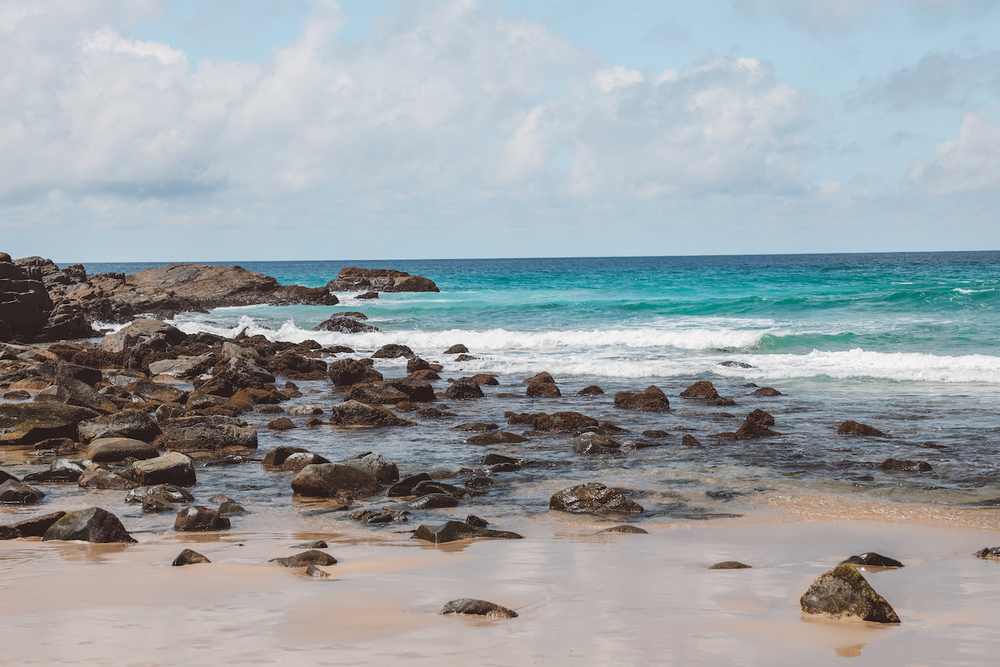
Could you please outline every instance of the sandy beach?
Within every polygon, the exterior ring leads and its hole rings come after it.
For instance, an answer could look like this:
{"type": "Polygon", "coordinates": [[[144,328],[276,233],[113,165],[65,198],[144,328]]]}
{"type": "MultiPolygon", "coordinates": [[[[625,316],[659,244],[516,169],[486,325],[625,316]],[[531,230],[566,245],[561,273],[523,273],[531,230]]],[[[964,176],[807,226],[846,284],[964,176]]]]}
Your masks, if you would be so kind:
{"type": "Polygon", "coordinates": [[[525,541],[469,540],[437,547],[408,540],[405,534],[232,533],[204,535],[136,534],[141,543],[129,546],[20,541],[0,543],[4,664],[170,665],[175,664],[316,664],[325,665],[436,664],[815,664],[853,661],[857,664],[901,665],[988,664],[994,655],[1000,587],[997,562],[972,558],[972,552],[997,541],[996,531],[869,521],[803,521],[742,525],[647,525],[649,535],[595,534],[600,524],[538,521],[513,525],[527,533],[525,541]],[[903,622],[897,627],[803,617],[797,601],[813,579],[849,555],[873,550],[903,560],[905,569],[864,572],[870,583],[894,606],[903,622]],[[268,562],[303,540],[326,538],[339,564],[323,568],[331,577],[318,580],[268,562]],[[437,615],[445,601],[463,597],[483,598],[517,610],[517,619],[495,620],[437,615]],[[213,563],[171,568],[170,561],[186,546],[206,555],[213,563]],[[707,566],[731,558],[754,565],[748,570],[712,571],[707,566]]]}

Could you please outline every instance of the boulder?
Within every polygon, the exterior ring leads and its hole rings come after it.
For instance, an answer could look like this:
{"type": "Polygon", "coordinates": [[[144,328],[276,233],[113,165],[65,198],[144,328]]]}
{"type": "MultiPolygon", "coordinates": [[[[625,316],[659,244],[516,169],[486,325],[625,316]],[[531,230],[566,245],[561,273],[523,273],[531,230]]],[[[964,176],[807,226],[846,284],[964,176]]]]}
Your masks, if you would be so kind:
{"type": "Polygon", "coordinates": [[[282,445],[271,450],[267,453],[262,461],[262,465],[269,466],[280,467],[289,456],[298,453],[309,453],[307,449],[297,447],[282,445]]]}
{"type": "Polygon", "coordinates": [[[931,465],[924,461],[902,460],[891,458],[882,462],[879,466],[882,470],[904,472],[927,472],[932,471],[931,465]]]}
{"type": "Polygon", "coordinates": [[[482,433],[468,438],[464,441],[469,444],[481,445],[504,444],[515,444],[529,441],[528,438],[515,433],[503,431],[491,431],[493,432],[482,433]]]}
{"type": "Polygon", "coordinates": [[[321,497],[369,496],[378,492],[382,487],[369,473],[354,467],[342,464],[329,463],[308,465],[295,476],[291,483],[293,491],[304,496],[321,497]]]}
{"type": "Polygon", "coordinates": [[[151,442],[161,434],[161,430],[154,419],[148,413],[137,410],[126,410],[114,414],[98,417],[80,422],[77,427],[77,432],[80,442],[87,444],[94,440],[104,438],[127,438],[151,442]]]}
{"type": "Polygon", "coordinates": [[[751,395],[755,396],[772,397],[782,396],[783,394],[779,391],[771,387],[762,387],[752,392],[751,395]]]}
{"type": "Polygon", "coordinates": [[[286,412],[290,415],[301,416],[316,415],[320,415],[324,414],[323,410],[320,406],[303,405],[290,407],[286,412]]]}
{"type": "Polygon", "coordinates": [[[351,400],[373,405],[395,404],[409,400],[408,395],[395,388],[388,382],[374,382],[376,383],[357,384],[353,385],[345,396],[345,400],[351,400]]]}
{"type": "Polygon", "coordinates": [[[159,455],[156,447],[140,440],[118,437],[109,438],[100,438],[92,441],[86,451],[86,457],[95,462],[116,463],[129,458],[140,459],[149,459],[159,455]]]}
{"type": "Polygon", "coordinates": [[[839,435],[858,436],[889,437],[885,433],[871,426],[853,421],[845,421],[839,426],[837,431],[839,435]]]}
{"type": "Polygon", "coordinates": [[[591,396],[602,395],[605,393],[602,388],[597,385],[590,385],[580,390],[577,394],[579,396],[591,396]]]}
{"type": "Polygon", "coordinates": [[[135,462],[129,469],[122,472],[122,476],[144,486],[161,485],[171,485],[181,487],[190,487],[196,484],[196,474],[192,460],[182,452],[171,451],[157,457],[135,462]]]}
{"type": "Polygon", "coordinates": [[[446,603],[439,613],[440,615],[453,614],[482,616],[490,618],[506,619],[517,618],[518,614],[512,610],[497,604],[483,600],[464,598],[450,601],[446,603]]]}
{"type": "Polygon", "coordinates": [[[217,511],[201,506],[194,505],[181,510],[175,519],[174,530],[181,532],[207,532],[225,530],[231,528],[231,521],[225,517],[221,517],[217,511]]]}
{"type": "Polygon", "coordinates": [[[579,432],[587,428],[600,426],[598,420],[576,412],[567,411],[554,413],[550,415],[542,413],[532,422],[535,430],[541,432],[579,432]]]}
{"type": "Polygon", "coordinates": [[[712,565],[707,569],[718,570],[747,569],[751,569],[751,566],[750,566],[738,561],[724,561],[712,565]]]}
{"type": "Polygon", "coordinates": [[[118,406],[108,397],[100,393],[89,385],[81,381],[72,379],[66,379],[58,382],[58,384],[39,391],[34,398],[34,402],[45,403],[57,403],[85,407],[101,414],[108,414],[118,411],[118,406]]]}
{"type": "Polygon", "coordinates": [[[459,503],[459,499],[449,494],[435,493],[429,493],[420,496],[407,504],[410,508],[419,510],[436,509],[456,507],[459,503]]]}
{"type": "Polygon", "coordinates": [[[419,371],[426,370],[432,370],[430,363],[419,357],[414,356],[410,358],[409,357],[406,368],[406,372],[409,374],[419,371]]]}
{"type": "Polygon", "coordinates": [[[383,379],[382,375],[372,367],[372,362],[368,360],[344,359],[331,362],[328,368],[328,375],[335,386],[348,386],[356,384],[379,381],[383,379]]]}
{"type": "Polygon", "coordinates": [[[685,447],[701,447],[702,443],[696,438],[692,435],[686,433],[682,438],[681,445],[685,447]]]}
{"type": "Polygon", "coordinates": [[[49,528],[66,514],[63,510],[52,513],[23,520],[3,527],[17,532],[17,537],[42,537],[49,528]]]}
{"type": "Polygon", "coordinates": [[[561,393],[557,385],[553,383],[539,382],[528,385],[526,392],[526,396],[530,398],[550,398],[561,397],[561,393]]]}
{"type": "Polygon", "coordinates": [[[369,269],[357,267],[349,267],[341,270],[338,274],[338,278],[331,281],[326,286],[330,291],[341,292],[371,291],[380,292],[436,292],[440,291],[433,281],[425,277],[391,269],[369,269]]]}
{"type": "Polygon", "coordinates": [[[710,400],[720,398],[711,381],[699,381],[688,387],[679,395],[686,399],[697,399],[710,400]]]}
{"type": "Polygon", "coordinates": [[[553,495],[549,504],[551,510],[573,513],[606,514],[638,514],[644,511],[641,506],[624,496],[620,491],[608,487],[601,483],[592,482],[566,489],[553,495]]]}
{"type": "Polygon", "coordinates": [[[444,351],[444,354],[455,354],[468,353],[469,349],[465,345],[461,344],[455,344],[444,351]]]}
{"type": "Polygon", "coordinates": [[[500,426],[495,423],[489,422],[468,422],[470,423],[465,423],[452,427],[456,430],[471,432],[479,432],[479,433],[498,430],[500,426]]]}
{"type": "Polygon", "coordinates": [[[905,566],[899,561],[879,554],[874,552],[868,552],[856,556],[852,556],[842,563],[847,564],[858,565],[870,567],[901,568],[905,566]]]}
{"type": "Polygon", "coordinates": [[[292,568],[312,566],[327,566],[336,564],[338,559],[322,551],[316,550],[308,550],[290,557],[273,558],[269,562],[276,563],[284,567],[292,568]]]}
{"type": "Polygon", "coordinates": [[[626,524],[615,526],[601,530],[599,533],[626,534],[648,534],[647,530],[631,525],[626,524]]]}
{"type": "Polygon", "coordinates": [[[485,396],[479,385],[471,378],[461,378],[450,385],[445,392],[445,398],[453,400],[468,400],[482,398],[485,396]]]}
{"type": "Polygon", "coordinates": [[[98,413],[88,408],[54,403],[0,403],[0,445],[30,446],[45,440],[55,438],[77,438],[77,427],[80,422],[98,417],[98,413]]]}
{"type": "Polygon", "coordinates": [[[402,357],[409,359],[417,357],[408,346],[399,344],[386,344],[370,356],[373,359],[390,359],[402,357]]]}
{"type": "Polygon", "coordinates": [[[295,428],[294,422],[285,416],[268,421],[268,428],[272,430],[289,430],[295,428]]]}
{"type": "Polygon", "coordinates": [[[991,548],[984,548],[974,553],[973,555],[978,558],[989,559],[1000,559],[1000,547],[995,547],[991,548]]]}
{"type": "Polygon", "coordinates": [[[334,315],[316,326],[313,331],[325,331],[350,334],[380,332],[378,328],[364,323],[352,318],[339,315],[334,315]]]}
{"type": "Polygon", "coordinates": [[[472,538],[509,539],[523,539],[523,536],[513,532],[494,530],[471,525],[467,523],[456,521],[449,521],[443,524],[435,526],[421,525],[414,531],[412,538],[431,542],[437,544],[472,538]]]}
{"type": "Polygon", "coordinates": [[[258,444],[257,430],[238,418],[219,416],[194,416],[169,419],[162,425],[165,448],[180,451],[215,451],[231,447],[256,449],[258,444]]]}
{"type": "Polygon", "coordinates": [[[663,392],[656,385],[651,385],[641,393],[627,392],[618,392],[615,396],[615,407],[622,409],[626,409],[647,412],[667,412],[669,409],[669,401],[663,392]]]}
{"type": "Polygon", "coordinates": [[[773,416],[759,409],[756,409],[748,415],[741,427],[736,431],[735,435],[738,440],[754,439],[764,437],[780,435],[767,427],[775,425],[773,416]]]}
{"type": "Polygon", "coordinates": [[[184,549],[174,560],[171,564],[173,566],[182,566],[194,564],[206,564],[211,562],[208,558],[201,554],[190,549],[184,549]]]}
{"type": "Polygon", "coordinates": [[[187,400],[188,393],[175,387],[168,385],[146,381],[138,381],[126,387],[132,394],[148,402],[161,403],[182,403],[187,400]]]}
{"type": "Polygon", "coordinates": [[[50,526],[42,537],[42,541],[57,540],[80,540],[93,543],[136,543],[135,539],[131,537],[119,519],[113,514],[99,507],[92,507],[87,509],[69,512],[50,526]]]}
{"type": "Polygon", "coordinates": [[[615,454],[619,453],[620,443],[612,438],[591,432],[585,432],[574,438],[572,443],[573,451],[578,454],[587,455],[595,455],[612,453],[615,454]]]}
{"type": "Polygon", "coordinates": [[[413,422],[400,418],[386,409],[352,400],[348,400],[344,403],[332,406],[330,423],[342,427],[376,427],[412,425],[413,422]]]}
{"type": "Polygon", "coordinates": [[[0,484],[0,503],[5,504],[16,504],[21,505],[34,504],[45,497],[45,493],[40,490],[12,479],[9,479],[0,484]]]}
{"type": "Polygon", "coordinates": [[[95,464],[86,469],[80,476],[77,483],[80,488],[125,490],[137,486],[137,484],[101,464],[95,464]]]}
{"type": "Polygon", "coordinates": [[[819,576],[800,599],[800,604],[804,614],[819,614],[838,619],[846,617],[855,617],[861,620],[882,623],[900,623],[900,619],[889,603],[875,591],[857,569],[848,564],[840,564],[835,568],[819,576]]]}
{"type": "Polygon", "coordinates": [[[142,503],[145,498],[155,496],[162,498],[168,502],[173,503],[186,503],[193,502],[194,498],[191,493],[184,489],[170,484],[161,484],[153,486],[146,486],[134,488],[128,491],[125,498],[125,503],[142,503]]]}
{"type": "Polygon", "coordinates": [[[385,495],[388,497],[400,497],[416,495],[413,489],[422,482],[433,480],[427,473],[420,473],[415,475],[409,476],[404,478],[397,483],[388,488],[385,495]]]}
{"type": "Polygon", "coordinates": [[[399,474],[397,465],[378,453],[366,452],[344,461],[344,464],[362,471],[370,475],[380,484],[392,484],[399,481],[399,474]]]}

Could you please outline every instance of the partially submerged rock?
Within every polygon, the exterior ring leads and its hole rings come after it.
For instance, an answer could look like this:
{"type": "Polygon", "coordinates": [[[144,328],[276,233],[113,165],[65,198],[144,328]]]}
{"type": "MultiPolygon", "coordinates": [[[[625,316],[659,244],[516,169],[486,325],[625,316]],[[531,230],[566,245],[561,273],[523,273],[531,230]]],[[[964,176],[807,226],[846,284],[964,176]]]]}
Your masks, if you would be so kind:
{"type": "Polygon", "coordinates": [[[551,497],[549,506],[551,510],[576,513],[606,514],[610,513],[625,514],[638,514],[644,512],[643,508],[616,489],[612,489],[601,483],[592,482],[566,489],[555,494],[551,497]]]}
{"type": "Polygon", "coordinates": [[[124,411],[80,422],[77,428],[80,442],[87,444],[97,439],[108,438],[128,438],[147,442],[151,442],[162,433],[157,423],[148,413],[137,410],[124,410],[124,411]]]}
{"type": "Polygon", "coordinates": [[[737,440],[755,439],[759,438],[779,435],[778,433],[771,430],[767,427],[773,426],[775,422],[773,416],[762,410],[756,409],[748,414],[747,418],[735,434],[737,440]]]}
{"type": "Polygon", "coordinates": [[[869,425],[863,424],[850,420],[844,422],[838,427],[838,435],[859,436],[884,437],[889,437],[885,433],[869,425]]]}
{"type": "Polygon", "coordinates": [[[214,451],[232,447],[250,449],[256,449],[258,444],[257,430],[238,418],[217,415],[215,416],[197,416],[168,419],[163,425],[165,448],[181,451],[214,451]]]}
{"type": "Polygon", "coordinates": [[[92,507],[87,509],[69,512],[49,527],[42,537],[42,541],[57,540],[79,540],[95,543],[136,543],[135,539],[131,537],[119,519],[113,514],[99,507],[92,507]]]}
{"type": "Polygon", "coordinates": [[[336,564],[338,562],[336,558],[322,551],[313,549],[305,551],[290,557],[282,557],[269,560],[269,562],[276,563],[284,567],[292,568],[312,566],[327,566],[336,564]]]}
{"type": "Polygon", "coordinates": [[[616,454],[620,453],[621,444],[612,438],[591,432],[585,432],[576,437],[572,443],[573,451],[578,454],[585,455],[616,454]]]}
{"type": "Polygon", "coordinates": [[[190,487],[196,484],[196,472],[191,458],[180,452],[171,451],[157,457],[135,462],[130,469],[122,472],[122,476],[144,486],[159,485],[170,485],[178,487],[190,487]]]}
{"type": "Polygon", "coordinates": [[[479,445],[506,444],[514,444],[527,442],[528,438],[515,433],[504,431],[493,431],[471,436],[465,440],[465,443],[479,445]]]}
{"type": "Polygon", "coordinates": [[[444,615],[449,614],[472,615],[503,619],[517,618],[518,614],[512,610],[497,604],[483,600],[464,598],[450,601],[444,605],[439,614],[444,615]]]}
{"type": "Polygon", "coordinates": [[[345,465],[353,467],[370,475],[380,484],[391,484],[399,481],[399,474],[397,465],[380,454],[371,452],[366,452],[344,461],[345,465]]]}
{"type": "Polygon", "coordinates": [[[370,405],[353,400],[349,400],[343,403],[332,406],[329,423],[337,426],[348,427],[362,426],[367,427],[403,426],[414,424],[413,422],[399,417],[388,410],[378,406],[370,405]]]}
{"type": "Polygon", "coordinates": [[[370,496],[379,491],[381,487],[371,475],[364,471],[348,465],[329,463],[308,465],[292,480],[291,485],[294,492],[304,496],[325,497],[370,496]]]}
{"type": "Polygon", "coordinates": [[[190,549],[184,549],[174,560],[171,564],[173,566],[182,566],[194,564],[206,564],[211,562],[208,558],[201,554],[190,549]]]}
{"type": "Polygon", "coordinates": [[[182,532],[206,532],[226,530],[232,526],[229,519],[221,516],[217,511],[202,506],[194,505],[181,510],[175,519],[174,530],[182,532]]]}
{"type": "Polygon", "coordinates": [[[599,531],[599,533],[622,534],[648,534],[648,531],[639,527],[627,524],[610,527],[599,531]]]}
{"type": "Polygon", "coordinates": [[[99,413],[88,408],[54,403],[0,403],[0,445],[15,446],[30,446],[45,440],[55,438],[68,438],[75,439],[77,435],[77,427],[80,422],[98,417],[99,413]]]}
{"type": "Polygon", "coordinates": [[[748,569],[752,568],[750,566],[738,561],[724,561],[712,565],[708,569],[717,570],[748,569]]]}
{"type": "Polygon", "coordinates": [[[669,409],[669,401],[664,393],[654,385],[650,385],[642,393],[624,392],[618,392],[615,396],[615,408],[634,410],[645,412],[667,412],[669,409]]]}
{"type": "Polygon", "coordinates": [[[343,268],[338,274],[338,277],[327,284],[327,290],[341,292],[367,291],[384,292],[436,292],[440,291],[433,281],[423,276],[410,274],[406,272],[389,269],[371,269],[356,267],[343,268]]]}
{"type": "Polygon", "coordinates": [[[0,484],[0,503],[5,504],[14,504],[21,505],[34,504],[45,497],[45,493],[40,490],[28,485],[12,479],[9,479],[0,484]]]}
{"type": "Polygon", "coordinates": [[[686,399],[700,399],[704,400],[719,399],[719,394],[710,381],[699,381],[688,387],[679,395],[686,399]]]}
{"type": "Polygon", "coordinates": [[[897,568],[904,567],[903,563],[895,559],[878,554],[874,552],[868,552],[860,555],[852,556],[843,562],[842,564],[858,565],[872,567],[897,568]]]}
{"type": "Polygon", "coordinates": [[[472,538],[511,539],[523,539],[523,536],[513,532],[495,530],[471,525],[467,523],[458,521],[449,521],[443,524],[435,526],[421,525],[414,531],[412,538],[431,542],[437,544],[472,538]]]}
{"type": "Polygon", "coordinates": [[[891,458],[882,462],[879,466],[882,470],[890,471],[909,472],[927,472],[932,471],[931,465],[924,461],[901,460],[891,458]]]}
{"type": "Polygon", "coordinates": [[[882,623],[900,623],[900,619],[889,603],[873,589],[857,569],[848,564],[840,564],[835,568],[819,576],[812,584],[800,600],[802,611],[807,614],[821,614],[837,619],[848,617],[855,617],[861,620],[882,623]]]}
{"type": "Polygon", "coordinates": [[[139,459],[148,459],[158,456],[158,452],[155,446],[143,441],[123,437],[98,438],[91,442],[86,451],[86,457],[91,460],[97,462],[113,463],[123,461],[128,458],[139,459]]]}

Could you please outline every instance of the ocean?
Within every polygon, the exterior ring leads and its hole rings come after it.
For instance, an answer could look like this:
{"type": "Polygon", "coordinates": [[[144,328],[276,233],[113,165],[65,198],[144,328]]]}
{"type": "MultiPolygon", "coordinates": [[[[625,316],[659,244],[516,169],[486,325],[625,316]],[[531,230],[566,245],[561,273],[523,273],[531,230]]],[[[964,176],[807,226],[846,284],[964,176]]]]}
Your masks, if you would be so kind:
{"type": "MultiPolygon", "coordinates": [[[[394,268],[433,279],[441,293],[398,293],[362,301],[341,293],[339,306],[239,307],[179,316],[173,323],[187,333],[205,331],[231,337],[242,331],[284,341],[316,340],[324,346],[347,345],[363,358],[389,342],[407,345],[421,358],[446,365],[442,379],[492,372],[501,383],[479,401],[442,401],[455,418],[420,421],[420,428],[341,431],[327,426],[269,435],[261,414],[261,449],[278,444],[300,445],[334,460],[365,451],[379,451],[399,464],[402,475],[425,471],[460,483],[490,451],[532,461],[523,470],[498,477],[491,493],[472,502],[528,516],[545,514],[554,491],[593,480],[627,489],[651,517],[681,521],[815,514],[833,519],[852,515],[911,516],[960,508],[990,509],[1000,504],[1000,340],[1000,252],[742,256],[356,261],[224,262],[276,277],[283,284],[323,286],[344,267],[394,268]],[[506,412],[553,412],[575,410],[627,429],[622,456],[587,458],[572,453],[569,435],[536,437],[522,427],[509,428],[532,437],[522,445],[472,446],[454,426],[465,421],[492,421],[506,428],[506,412]],[[660,387],[670,399],[671,412],[654,414],[615,409],[614,392],[643,390],[651,384],[660,387]],[[736,430],[748,413],[759,407],[773,415],[778,436],[752,441],[721,440],[713,435],[736,430]],[[361,310],[380,333],[348,334],[312,331],[333,313],[361,310]],[[554,399],[496,398],[498,392],[524,393],[522,380],[543,370],[554,375],[563,397],[554,399]],[[686,386],[707,379],[736,407],[714,407],[678,396],[686,386]],[[850,419],[885,431],[887,438],[838,436],[837,426],[850,419]],[[928,463],[932,471],[915,473],[885,471],[877,465],[890,458],[928,463]],[[443,351],[460,342],[477,358],[459,363],[443,351]],[[782,396],[760,398],[749,385],[775,387],[782,396]],[[606,394],[581,398],[576,391],[596,383],[606,394]],[[655,441],[641,433],[661,429],[671,435],[655,441]],[[681,446],[683,435],[693,435],[701,447],[681,446]]],[[[281,512],[274,490],[287,490],[287,479],[265,484],[234,466],[219,488],[242,489],[281,512]]],[[[298,383],[307,394],[297,402],[328,405],[341,399],[330,395],[328,383],[298,383]]],[[[141,270],[154,264],[85,264],[88,273],[141,270]]],[[[375,363],[386,378],[406,375],[404,358],[375,363]]]]}

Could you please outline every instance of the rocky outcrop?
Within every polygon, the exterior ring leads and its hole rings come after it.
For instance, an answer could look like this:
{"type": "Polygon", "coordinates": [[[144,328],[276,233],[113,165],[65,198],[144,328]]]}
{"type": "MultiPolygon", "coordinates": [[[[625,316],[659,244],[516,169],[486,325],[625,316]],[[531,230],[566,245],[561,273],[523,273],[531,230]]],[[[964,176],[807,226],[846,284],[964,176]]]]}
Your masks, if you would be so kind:
{"type": "Polygon", "coordinates": [[[440,291],[433,281],[425,277],[391,269],[369,269],[354,267],[349,267],[341,270],[338,274],[338,278],[329,282],[326,287],[329,291],[342,292],[436,292],[440,291]]]}
{"type": "Polygon", "coordinates": [[[322,322],[314,328],[314,331],[325,331],[341,333],[363,333],[380,332],[378,328],[364,323],[352,318],[336,315],[322,322]]]}
{"type": "Polygon", "coordinates": [[[835,568],[819,576],[800,599],[800,603],[803,613],[829,616],[836,619],[847,617],[855,617],[861,620],[882,623],[900,623],[900,619],[889,603],[875,591],[857,569],[848,564],[840,564],[835,568]]]}

